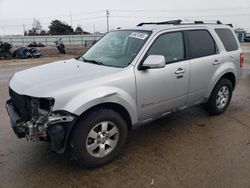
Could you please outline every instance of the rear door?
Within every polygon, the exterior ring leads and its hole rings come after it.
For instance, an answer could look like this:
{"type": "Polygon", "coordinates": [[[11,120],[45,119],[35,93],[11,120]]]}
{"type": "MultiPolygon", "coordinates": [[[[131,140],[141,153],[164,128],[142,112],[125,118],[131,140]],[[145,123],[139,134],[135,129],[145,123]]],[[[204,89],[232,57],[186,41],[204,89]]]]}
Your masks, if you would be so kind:
{"type": "Polygon", "coordinates": [[[217,45],[213,37],[210,32],[206,29],[197,29],[195,30],[190,30],[186,31],[186,36],[188,40],[189,45],[188,46],[188,55],[190,59],[191,67],[191,71],[189,91],[188,95],[187,104],[197,104],[203,101],[211,79],[214,73],[223,61],[223,57],[219,53],[217,45]]]}

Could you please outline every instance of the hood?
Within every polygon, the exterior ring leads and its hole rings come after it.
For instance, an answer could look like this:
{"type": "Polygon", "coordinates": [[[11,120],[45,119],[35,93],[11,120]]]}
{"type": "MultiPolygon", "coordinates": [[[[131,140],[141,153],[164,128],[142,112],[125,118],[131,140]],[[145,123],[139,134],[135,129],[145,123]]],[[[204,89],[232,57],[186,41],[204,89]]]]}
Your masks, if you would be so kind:
{"type": "Polygon", "coordinates": [[[53,97],[52,93],[54,93],[59,90],[75,85],[84,84],[95,79],[100,79],[106,76],[117,72],[123,70],[120,68],[97,65],[76,60],[77,59],[68,59],[70,60],[65,60],[52,63],[32,68],[18,72],[14,75],[10,81],[10,87],[16,92],[20,94],[25,95],[39,97],[53,97]]]}

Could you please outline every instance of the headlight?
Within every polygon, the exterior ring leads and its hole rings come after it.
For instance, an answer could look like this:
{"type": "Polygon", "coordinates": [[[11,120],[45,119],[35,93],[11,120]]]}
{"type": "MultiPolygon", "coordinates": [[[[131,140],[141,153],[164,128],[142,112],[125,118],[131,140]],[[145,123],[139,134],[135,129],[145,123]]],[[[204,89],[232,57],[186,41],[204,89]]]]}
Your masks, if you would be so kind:
{"type": "Polygon", "coordinates": [[[54,104],[54,99],[52,98],[31,98],[31,112],[33,116],[38,116],[40,115],[47,116],[51,115],[54,104]]]}
{"type": "Polygon", "coordinates": [[[45,115],[49,115],[53,112],[52,111],[54,104],[55,100],[52,98],[39,98],[39,106],[38,110],[39,114],[45,115]]]}

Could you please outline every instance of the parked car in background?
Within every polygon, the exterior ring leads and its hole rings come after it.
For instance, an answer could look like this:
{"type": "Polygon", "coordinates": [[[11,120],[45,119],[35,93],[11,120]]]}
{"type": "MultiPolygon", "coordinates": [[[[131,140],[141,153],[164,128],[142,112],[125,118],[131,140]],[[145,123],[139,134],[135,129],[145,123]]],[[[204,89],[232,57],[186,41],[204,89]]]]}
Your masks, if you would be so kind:
{"type": "Polygon", "coordinates": [[[25,137],[29,140],[38,141],[47,141],[51,143],[51,150],[58,153],[63,153],[69,147],[74,157],[80,165],[91,167],[101,166],[113,160],[121,151],[126,142],[128,131],[135,127],[163,117],[177,111],[200,104],[206,104],[206,108],[211,115],[219,115],[226,111],[230,103],[232,95],[241,77],[244,57],[237,38],[234,32],[230,26],[224,25],[220,22],[207,24],[202,22],[184,23],[180,20],[152,23],[141,23],[137,27],[112,31],[107,34],[79,58],[59,61],[18,72],[11,78],[9,85],[10,100],[7,101],[6,105],[13,129],[19,138],[25,137]]]}

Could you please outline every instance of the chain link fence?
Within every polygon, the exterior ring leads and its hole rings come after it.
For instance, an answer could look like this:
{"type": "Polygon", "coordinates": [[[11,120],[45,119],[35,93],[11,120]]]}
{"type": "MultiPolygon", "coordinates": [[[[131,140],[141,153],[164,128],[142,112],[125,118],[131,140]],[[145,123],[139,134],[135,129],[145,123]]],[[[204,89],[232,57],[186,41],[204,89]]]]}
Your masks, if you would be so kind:
{"type": "Polygon", "coordinates": [[[12,44],[13,48],[11,50],[12,52],[19,47],[24,46],[26,46],[33,42],[41,43],[46,46],[44,47],[35,47],[37,48],[41,51],[42,55],[49,56],[58,54],[58,51],[56,47],[54,42],[60,39],[61,39],[65,46],[67,55],[68,54],[76,55],[80,55],[86,52],[94,43],[96,41],[103,37],[105,35],[57,35],[59,36],[54,35],[52,36],[18,36],[4,37],[0,37],[0,41],[7,42],[11,44],[12,44]]]}
{"type": "Polygon", "coordinates": [[[59,36],[55,35],[52,36],[50,35],[46,36],[16,36],[0,37],[0,41],[7,42],[13,45],[14,46],[25,46],[35,41],[36,42],[40,42],[44,44],[46,46],[53,46],[55,45],[54,42],[55,41],[59,40],[61,38],[64,44],[67,45],[74,45],[83,46],[87,47],[92,45],[94,41],[96,41],[100,39],[104,35],[57,35],[59,36]]]}

